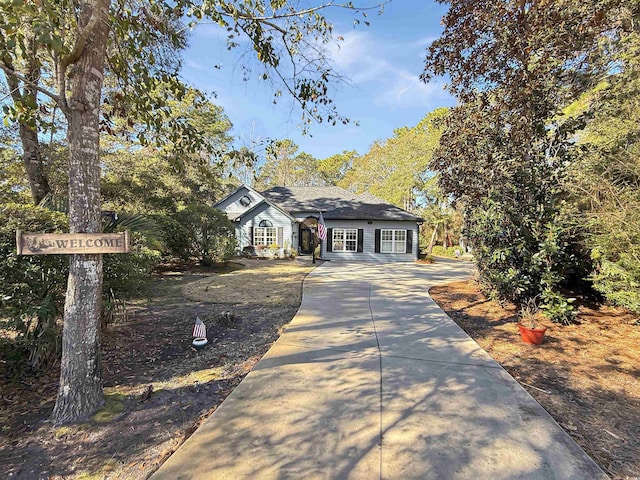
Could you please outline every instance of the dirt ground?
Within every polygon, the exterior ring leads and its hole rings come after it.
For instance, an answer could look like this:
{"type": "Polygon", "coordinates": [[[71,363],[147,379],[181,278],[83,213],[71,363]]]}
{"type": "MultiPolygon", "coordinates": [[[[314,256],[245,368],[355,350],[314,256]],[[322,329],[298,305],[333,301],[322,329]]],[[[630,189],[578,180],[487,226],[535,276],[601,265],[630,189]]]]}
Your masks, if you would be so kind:
{"type": "Polygon", "coordinates": [[[298,260],[245,260],[222,273],[199,267],[170,266],[164,269],[153,283],[153,299],[134,302],[121,322],[107,329],[102,340],[103,363],[106,406],[93,417],[84,423],[56,428],[47,421],[55,400],[59,370],[54,368],[42,375],[12,383],[3,378],[0,365],[0,479],[145,479],[209,416],[266,352],[295,314],[300,304],[302,280],[312,268],[310,259],[298,260]],[[191,345],[191,334],[196,314],[207,324],[208,346],[197,352],[191,345]],[[230,322],[223,319],[222,312],[231,312],[230,322]]]}
{"type": "Polygon", "coordinates": [[[520,383],[600,466],[613,479],[640,479],[640,326],[636,323],[638,318],[621,310],[590,304],[579,304],[578,324],[565,327],[547,322],[548,329],[542,346],[533,346],[522,343],[518,334],[516,309],[511,305],[503,308],[480,293],[475,282],[469,281],[431,288],[430,294],[443,310],[520,383]]]}

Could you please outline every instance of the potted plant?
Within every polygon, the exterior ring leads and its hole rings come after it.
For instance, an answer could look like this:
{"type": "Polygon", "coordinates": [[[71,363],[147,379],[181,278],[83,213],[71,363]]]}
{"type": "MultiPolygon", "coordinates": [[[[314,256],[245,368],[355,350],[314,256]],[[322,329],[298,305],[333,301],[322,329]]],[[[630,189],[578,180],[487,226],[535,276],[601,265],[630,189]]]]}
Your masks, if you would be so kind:
{"type": "Polygon", "coordinates": [[[518,326],[522,340],[526,343],[537,345],[542,344],[547,327],[540,324],[538,320],[540,313],[535,297],[527,300],[521,305],[518,317],[519,317],[518,326]]]}
{"type": "Polygon", "coordinates": [[[279,252],[280,248],[278,244],[277,243],[273,243],[268,246],[269,252],[272,257],[277,258],[279,257],[279,252]]]}
{"type": "Polygon", "coordinates": [[[255,246],[256,255],[260,258],[264,258],[265,256],[265,251],[267,247],[267,246],[263,244],[259,244],[255,246]]]}

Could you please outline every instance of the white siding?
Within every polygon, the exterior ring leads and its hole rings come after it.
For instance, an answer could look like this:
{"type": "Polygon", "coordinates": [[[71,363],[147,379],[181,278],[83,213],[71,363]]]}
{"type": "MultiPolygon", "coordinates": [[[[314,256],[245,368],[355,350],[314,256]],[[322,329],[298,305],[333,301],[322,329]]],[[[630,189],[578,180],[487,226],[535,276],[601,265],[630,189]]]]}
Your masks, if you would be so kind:
{"type": "Polygon", "coordinates": [[[239,189],[227,198],[215,205],[218,209],[223,211],[232,219],[236,218],[249,209],[254,207],[259,202],[263,200],[263,197],[249,189],[245,187],[240,187],[239,189]],[[247,206],[243,206],[240,202],[240,199],[246,195],[251,199],[251,203],[247,206]]]}
{"type": "Polygon", "coordinates": [[[282,239],[278,238],[278,242],[284,247],[287,241],[290,249],[293,245],[292,238],[293,229],[291,219],[279,210],[267,204],[264,204],[252,212],[247,217],[243,217],[240,223],[239,234],[237,238],[241,249],[244,247],[252,244],[251,233],[252,227],[258,227],[262,220],[269,220],[275,228],[282,228],[283,232],[282,239]]]}
{"type": "Polygon", "coordinates": [[[325,220],[327,228],[350,228],[363,229],[363,252],[359,253],[355,252],[326,252],[327,242],[322,242],[322,258],[334,261],[342,260],[353,261],[375,261],[384,262],[407,261],[414,261],[417,259],[418,245],[418,226],[416,222],[406,221],[372,221],[371,225],[367,221],[343,220],[325,220]],[[412,243],[412,251],[402,254],[375,253],[375,229],[396,229],[413,230],[412,243]]]}

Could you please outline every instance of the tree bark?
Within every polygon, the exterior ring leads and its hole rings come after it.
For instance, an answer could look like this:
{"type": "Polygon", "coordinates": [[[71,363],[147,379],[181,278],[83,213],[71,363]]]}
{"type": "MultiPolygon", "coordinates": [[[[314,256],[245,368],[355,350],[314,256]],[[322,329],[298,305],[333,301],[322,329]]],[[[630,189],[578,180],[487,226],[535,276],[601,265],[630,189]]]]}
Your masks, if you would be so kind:
{"type": "MultiPolygon", "coordinates": [[[[29,183],[34,204],[39,204],[50,192],[50,188],[45,170],[36,125],[35,127],[36,117],[33,125],[22,119],[19,120],[19,134],[23,149],[23,161],[29,183]]],[[[37,109],[37,91],[34,87],[26,85],[20,91],[20,83],[17,77],[11,73],[5,72],[5,76],[14,105],[33,106],[37,109]]],[[[40,79],[40,66],[37,62],[36,40],[29,45],[33,48],[30,56],[31,60],[25,77],[36,85],[40,79]]],[[[16,69],[9,58],[4,58],[3,63],[12,70],[16,69]]]]}
{"type": "Polygon", "coordinates": [[[431,254],[437,237],[438,227],[437,223],[433,230],[429,244],[428,249],[428,253],[431,254]]]}
{"type": "MultiPolygon", "coordinates": [[[[85,42],[73,62],[73,74],[70,78],[70,96],[68,102],[69,189],[69,220],[71,233],[95,233],[101,230],[99,145],[99,118],[106,48],[109,31],[107,21],[109,0],[86,0],[81,7],[79,21],[80,41],[85,42]]],[[[55,424],[81,420],[94,412],[103,404],[102,377],[100,357],[100,307],[102,284],[102,255],[72,255],[65,302],[60,385],[52,419],[55,424]]]]}
{"type": "Polygon", "coordinates": [[[19,128],[19,134],[23,148],[23,161],[29,183],[34,204],[37,205],[50,193],[50,188],[44,166],[44,162],[42,158],[41,149],[36,129],[24,124],[20,121],[19,128]]]}

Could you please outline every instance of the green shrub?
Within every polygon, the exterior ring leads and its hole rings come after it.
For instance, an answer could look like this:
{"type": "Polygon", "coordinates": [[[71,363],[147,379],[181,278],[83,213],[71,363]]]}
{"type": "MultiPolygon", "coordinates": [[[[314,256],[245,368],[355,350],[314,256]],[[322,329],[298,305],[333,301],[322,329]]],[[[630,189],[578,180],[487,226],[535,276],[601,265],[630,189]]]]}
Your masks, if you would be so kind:
{"type": "Polygon", "coordinates": [[[482,205],[470,212],[465,233],[472,243],[480,277],[500,298],[519,303],[525,299],[541,296],[541,307],[552,321],[560,323],[570,323],[574,316],[572,303],[559,292],[562,283],[573,277],[580,277],[581,261],[572,251],[577,242],[575,231],[569,227],[571,221],[558,211],[550,222],[542,223],[551,212],[545,212],[540,206],[523,204],[513,205],[510,211],[505,205],[488,198],[483,200],[482,205]]]}
{"type": "MultiPolygon", "coordinates": [[[[25,365],[35,371],[41,370],[56,361],[60,353],[61,327],[69,264],[68,255],[30,255],[18,256],[16,252],[16,230],[20,229],[26,232],[61,233],[68,231],[68,220],[64,213],[26,204],[7,204],[0,209],[0,299],[0,328],[5,328],[15,333],[13,344],[9,346],[13,363],[11,367],[18,374],[25,365]]],[[[104,327],[113,317],[116,308],[132,297],[145,293],[150,277],[150,273],[158,258],[158,253],[143,246],[143,237],[139,234],[134,234],[135,253],[125,254],[107,254],[103,256],[104,269],[102,322],[104,327]]]]}
{"type": "Polygon", "coordinates": [[[560,323],[564,325],[569,325],[574,322],[577,313],[575,309],[572,305],[575,299],[571,298],[567,298],[563,295],[550,289],[545,289],[541,295],[542,305],[541,303],[541,308],[549,319],[557,323],[560,323]]]}
{"type": "Polygon", "coordinates": [[[67,230],[67,219],[64,214],[31,205],[7,204],[0,209],[0,286],[0,316],[5,322],[5,327],[16,333],[14,344],[16,351],[16,359],[28,359],[28,366],[35,370],[44,368],[57,358],[60,348],[61,331],[59,321],[62,315],[68,270],[68,258],[62,255],[38,255],[18,256],[16,252],[16,230],[45,233],[62,232],[67,230]]]}
{"type": "Polygon", "coordinates": [[[453,247],[448,247],[446,250],[446,256],[452,258],[458,258],[461,256],[462,252],[462,248],[459,246],[451,246],[453,247]],[[458,255],[455,255],[457,251],[458,255]]]}
{"type": "Polygon", "coordinates": [[[103,328],[114,321],[115,315],[120,311],[124,311],[126,302],[134,298],[141,297],[149,294],[149,287],[153,269],[160,260],[160,252],[149,248],[145,245],[147,240],[142,234],[134,232],[132,236],[133,252],[125,254],[107,254],[103,256],[103,295],[101,316],[103,328]]]}
{"type": "MultiPolygon", "coordinates": [[[[640,262],[637,255],[632,254],[636,252],[627,252],[621,253],[608,251],[603,253],[601,249],[596,248],[592,253],[592,257],[595,262],[595,270],[591,277],[595,288],[605,296],[607,300],[616,305],[621,306],[635,313],[640,313],[640,262]]],[[[640,251],[636,245],[635,249],[640,251]]]]}
{"type": "Polygon", "coordinates": [[[198,258],[202,264],[207,265],[229,261],[233,257],[237,249],[233,224],[224,213],[212,207],[200,204],[193,204],[167,218],[162,225],[164,241],[171,253],[185,260],[192,257],[198,258]]]}
{"type": "Polygon", "coordinates": [[[460,246],[456,246],[446,247],[439,245],[435,245],[432,249],[432,255],[453,258],[457,258],[463,254],[463,250],[460,246]],[[456,249],[459,253],[458,257],[456,257],[456,249]]]}
{"type": "Polygon", "coordinates": [[[175,215],[159,217],[158,220],[160,224],[162,240],[165,248],[165,253],[183,260],[188,260],[192,255],[192,232],[189,231],[188,227],[179,221],[176,213],[175,215]]]}

